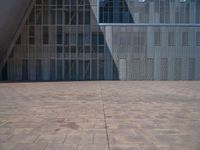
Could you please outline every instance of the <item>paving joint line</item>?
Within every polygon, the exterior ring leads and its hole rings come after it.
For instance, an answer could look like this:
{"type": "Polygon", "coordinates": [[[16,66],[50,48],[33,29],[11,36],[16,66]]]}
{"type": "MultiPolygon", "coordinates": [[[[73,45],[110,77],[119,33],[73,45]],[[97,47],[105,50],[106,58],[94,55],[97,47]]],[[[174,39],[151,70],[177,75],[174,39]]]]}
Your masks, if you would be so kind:
{"type": "Polygon", "coordinates": [[[103,105],[103,109],[104,119],[105,128],[106,132],[106,136],[107,140],[108,150],[110,150],[110,145],[109,138],[108,129],[106,117],[105,109],[105,105],[103,101],[103,97],[102,94],[103,96],[102,92],[102,88],[101,84],[99,84],[100,88],[100,97],[102,101],[103,105]]]}
{"type": "Polygon", "coordinates": [[[105,105],[103,103],[103,108],[104,116],[104,120],[106,132],[107,142],[108,146],[108,150],[110,150],[110,144],[109,140],[108,129],[106,117],[105,110],[105,105]]]}

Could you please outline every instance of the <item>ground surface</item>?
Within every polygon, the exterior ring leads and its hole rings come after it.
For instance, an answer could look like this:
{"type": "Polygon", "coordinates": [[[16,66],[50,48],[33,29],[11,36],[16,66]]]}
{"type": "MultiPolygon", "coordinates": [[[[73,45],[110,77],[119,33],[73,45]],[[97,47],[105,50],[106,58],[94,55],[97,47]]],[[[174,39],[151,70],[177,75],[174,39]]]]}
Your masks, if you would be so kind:
{"type": "Polygon", "coordinates": [[[200,82],[119,82],[111,82],[66,82],[44,83],[0,83],[0,150],[158,150],[200,150],[200,82]]]}

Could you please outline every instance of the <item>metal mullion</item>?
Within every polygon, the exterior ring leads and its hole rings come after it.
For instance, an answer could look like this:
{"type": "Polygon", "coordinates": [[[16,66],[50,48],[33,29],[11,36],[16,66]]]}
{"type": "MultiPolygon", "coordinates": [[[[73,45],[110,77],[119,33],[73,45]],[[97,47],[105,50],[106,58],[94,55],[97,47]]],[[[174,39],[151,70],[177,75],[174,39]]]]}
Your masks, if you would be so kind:
{"type": "MultiPolygon", "coordinates": [[[[92,51],[92,45],[93,47],[92,42],[92,29],[90,32],[90,38],[91,36],[90,41],[90,55],[89,60],[90,64],[89,68],[90,66],[90,81],[91,79],[91,65],[92,51]]],[[[94,27],[93,25],[92,28],[94,27]]],[[[95,26],[97,26],[96,24],[95,26]]]]}
{"type": "MultiPolygon", "coordinates": [[[[85,23],[83,26],[83,37],[82,41],[83,39],[82,50],[82,55],[81,53],[82,57],[82,64],[83,62],[82,71],[82,78],[84,81],[84,55],[85,51],[84,53],[85,49],[85,43],[84,45],[85,41],[85,23]]],[[[83,18],[84,20],[84,15],[83,18]]]]}
{"type": "MultiPolygon", "coordinates": [[[[33,59],[35,64],[34,65],[35,68],[34,69],[35,75],[36,73],[36,28],[37,30],[36,25],[37,24],[36,21],[37,18],[36,13],[36,6],[35,9],[35,13],[34,11],[35,16],[34,14],[35,18],[34,28],[35,26],[34,30],[35,28],[35,36],[34,34],[35,38],[34,36],[35,41],[34,46],[35,55],[34,59],[33,59]]],[[[36,78],[35,79],[36,81],[36,78]]]]}
{"type": "Polygon", "coordinates": [[[55,60],[55,80],[57,80],[57,62],[58,59],[57,56],[58,58],[57,54],[58,56],[57,51],[57,45],[58,47],[57,40],[57,30],[58,26],[57,21],[57,13],[58,9],[57,6],[57,2],[55,5],[55,57],[56,55],[55,60]]]}
{"type": "MultiPolygon", "coordinates": [[[[83,81],[85,78],[85,54],[86,56],[85,49],[86,51],[85,46],[85,44],[83,47],[83,81]]],[[[84,38],[83,39],[85,43],[85,34],[86,32],[84,27],[84,38]]]]}
{"type": "MultiPolygon", "coordinates": [[[[71,29],[71,24],[69,21],[69,29],[70,27],[69,32],[69,80],[71,80],[71,57],[72,59],[71,50],[71,32],[72,34],[71,29]]],[[[70,14],[71,16],[71,13],[70,14]]]]}
{"type": "MultiPolygon", "coordinates": [[[[22,73],[23,75],[22,66],[22,62],[23,58],[22,55],[23,49],[23,45],[22,36],[24,24],[23,26],[20,32],[21,32],[21,37],[20,50],[20,54],[21,68],[21,81],[22,79],[22,75],[23,77],[22,73]]],[[[8,80],[9,79],[9,75],[7,75],[8,80]]],[[[8,68],[8,64],[7,62],[7,66],[8,68]]],[[[20,34],[19,33],[19,35],[20,35],[20,34]]]]}
{"type": "Polygon", "coordinates": [[[78,80],[78,72],[79,74],[78,67],[79,67],[78,62],[78,39],[79,41],[78,35],[79,31],[78,18],[79,17],[78,14],[78,3],[76,6],[76,10],[75,14],[76,18],[75,17],[76,21],[76,25],[75,23],[76,31],[76,47],[75,45],[76,49],[76,61],[75,59],[76,63],[76,67],[75,65],[76,69],[75,67],[76,71],[76,80],[78,80]]]}
{"type": "MultiPolygon", "coordinates": [[[[27,58],[24,58],[28,60],[28,80],[30,79],[30,75],[29,71],[30,73],[29,66],[30,61],[29,60],[30,60],[29,53],[30,47],[29,49],[30,45],[30,20],[29,22],[30,18],[30,14],[33,12],[31,11],[29,15],[27,21],[28,19],[28,34],[27,32],[28,36],[28,37],[27,41],[28,39],[27,43],[28,41],[27,50],[28,48],[27,56],[28,54],[27,58]]],[[[15,70],[15,64],[14,66],[14,72],[15,70]]],[[[34,9],[34,5],[33,8],[31,9],[34,9]]],[[[23,62],[22,61],[22,63],[23,63],[23,62]]],[[[22,66],[23,66],[23,65],[22,64],[22,66]]]]}
{"type": "Polygon", "coordinates": [[[64,47],[65,43],[65,21],[64,17],[65,19],[64,10],[64,1],[62,1],[62,80],[64,80],[65,70],[64,61],[65,63],[64,59],[65,61],[64,57],[65,59],[64,54],[65,56],[65,45],[64,47]]]}
{"type": "MultiPolygon", "coordinates": [[[[99,45],[97,45],[97,50],[96,61],[97,65],[96,63],[97,71],[96,69],[97,73],[96,71],[97,74],[96,79],[99,80],[99,57],[100,57],[99,53],[100,55],[99,50],[99,45]]],[[[100,27],[99,26],[99,28],[100,28],[100,27]]],[[[101,32],[101,29],[100,30],[101,32]]],[[[99,32],[99,31],[98,30],[98,32],[99,32]]]]}

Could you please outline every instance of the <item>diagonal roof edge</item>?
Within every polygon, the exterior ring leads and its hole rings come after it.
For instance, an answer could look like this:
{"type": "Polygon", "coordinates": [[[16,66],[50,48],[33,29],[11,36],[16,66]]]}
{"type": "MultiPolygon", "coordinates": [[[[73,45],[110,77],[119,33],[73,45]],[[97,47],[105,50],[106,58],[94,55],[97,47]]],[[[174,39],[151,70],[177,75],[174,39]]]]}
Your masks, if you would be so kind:
{"type": "Polygon", "coordinates": [[[20,0],[20,2],[17,0],[8,0],[10,1],[5,0],[1,0],[0,3],[0,17],[1,21],[0,26],[0,71],[1,71],[7,60],[20,34],[22,27],[25,23],[35,3],[35,0],[20,0]]]}

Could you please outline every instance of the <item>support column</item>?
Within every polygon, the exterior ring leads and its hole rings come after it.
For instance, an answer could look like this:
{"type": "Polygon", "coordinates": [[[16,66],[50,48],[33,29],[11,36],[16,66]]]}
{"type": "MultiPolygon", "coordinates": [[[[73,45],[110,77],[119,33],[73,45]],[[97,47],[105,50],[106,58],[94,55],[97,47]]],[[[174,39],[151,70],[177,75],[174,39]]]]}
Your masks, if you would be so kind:
{"type": "Polygon", "coordinates": [[[112,49],[112,26],[107,26],[109,27],[105,27],[105,36],[104,34],[105,38],[106,45],[105,52],[105,58],[104,62],[105,60],[104,66],[105,70],[104,72],[105,80],[112,80],[113,78],[113,64],[112,49]]]}

